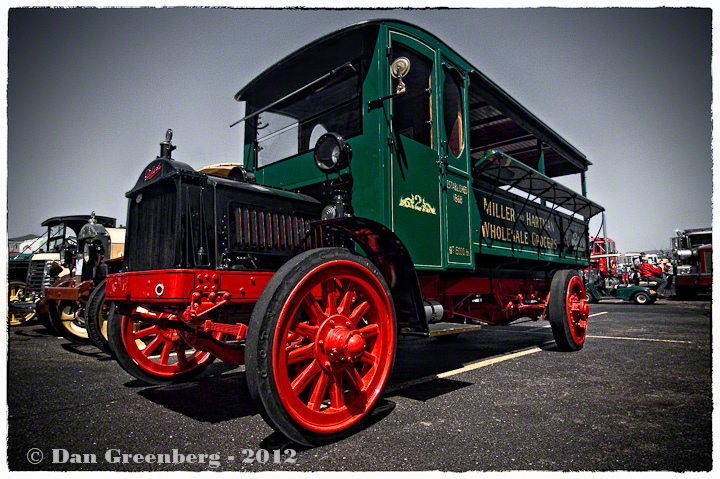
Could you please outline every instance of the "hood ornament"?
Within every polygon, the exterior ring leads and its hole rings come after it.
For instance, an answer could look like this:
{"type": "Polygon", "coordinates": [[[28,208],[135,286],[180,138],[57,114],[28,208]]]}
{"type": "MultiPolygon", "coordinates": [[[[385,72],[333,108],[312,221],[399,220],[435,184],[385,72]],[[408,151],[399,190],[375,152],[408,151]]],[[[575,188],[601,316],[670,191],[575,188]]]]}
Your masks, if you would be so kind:
{"type": "Polygon", "coordinates": [[[176,146],[172,145],[171,141],[173,134],[172,129],[167,129],[165,137],[165,141],[160,143],[161,150],[159,158],[163,159],[172,160],[171,156],[171,152],[176,149],[176,146]]]}

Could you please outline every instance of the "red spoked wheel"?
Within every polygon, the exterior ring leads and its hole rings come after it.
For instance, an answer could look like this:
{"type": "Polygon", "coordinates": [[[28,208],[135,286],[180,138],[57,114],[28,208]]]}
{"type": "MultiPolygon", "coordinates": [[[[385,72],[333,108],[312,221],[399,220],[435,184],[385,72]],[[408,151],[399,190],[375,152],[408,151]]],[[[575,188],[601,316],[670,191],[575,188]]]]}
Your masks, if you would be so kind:
{"type": "Polygon", "coordinates": [[[575,351],[582,348],[586,339],[589,311],[589,306],[583,282],[577,273],[571,270],[561,270],[554,275],[551,284],[548,311],[554,338],[559,348],[563,351],[575,351]]]}
{"type": "MultiPolygon", "coordinates": [[[[165,384],[189,379],[203,372],[215,357],[206,351],[200,351],[189,346],[183,341],[177,330],[132,320],[128,317],[115,314],[108,321],[108,342],[118,362],[124,370],[140,380],[149,384],[165,384]]],[[[218,340],[222,333],[217,333],[213,336],[218,340]]],[[[160,314],[162,318],[168,314],[160,314]]]]}
{"type": "Polygon", "coordinates": [[[270,425],[298,443],[312,445],[333,441],[350,433],[360,424],[380,396],[391,371],[395,355],[396,333],[394,307],[386,284],[379,272],[369,261],[340,248],[326,248],[306,252],[292,259],[277,272],[265,289],[253,312],[248,336],[246,373],[251,394],[259,402],[270,425]]]}

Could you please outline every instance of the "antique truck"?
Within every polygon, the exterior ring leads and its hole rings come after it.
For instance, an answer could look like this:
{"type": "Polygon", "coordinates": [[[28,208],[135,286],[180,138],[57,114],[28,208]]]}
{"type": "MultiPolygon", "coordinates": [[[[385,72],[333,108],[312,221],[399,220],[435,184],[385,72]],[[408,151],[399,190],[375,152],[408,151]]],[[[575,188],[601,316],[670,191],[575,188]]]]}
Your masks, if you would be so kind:
{"type": "Polygon", "coordinates": [[[172,382],[198,375],[215,357],[230,364],[245,364],[248,387],[268,424],[295,442],[310,445],[336,440],[358,429],[381,394],[392,371],[399,335],[430,336],[472,330],[482,323],[504,325],[522,317],[549,320],[559,350],[576,351],[583,347],[588,327],[588,303],[578,270],[589,266],[588,220],[603,208],[551,178],[579,173],[585,192],[586,157],[445,44],[425,30],[400,21],[369,21],[329,34],[279,61],[244,87],[234,98],[245,105],[244,117],[236,123],[244,126],[244,166],[225,176],[203,173],[172,157],[171,131],[128,194],[127,237],[123,271],[107,276],[106,300],[111,302],[108,337],[120,366],[137,378],[152,385],[172,382]]]}
{"type": "MultiPolygon", "coordinates": [[[[37,303],[42,297],[43,288],[52,285],[59,277],[69,273],[68,269],[59,266],[60,262],[72,257],[77,253],[77,236],[82,226],[90,219],[92,215],[68,215],[49,218],[40,224],[47,230],[30,248],[33,253],[29,256],[10,257],[9,273],[10,291],[12,293],[8,307],[9,316],[26,320],[33,318],[37,311],[37,303]]],[[[43,325],[57,335],[61,333],[51,322],[46,310],[41,308],[38,317],[43,325]]],[[[97,221],[107,225],[115,226],[115,218],[101,217],[96,217],[97,221]]]]}
{"type": "Polygon", "coordinates": [[[59,273],[51,285],[43,288],[42,297],[35,307],[38,315],[47,315],[51,325],[65,338],[78,343],[92,342],[100,349],[107,353],[111,352],[108,345],[106,327],[107,309],[104,303],[105,280],[108,273],[118,272],[122,265],[125,232],[124,228],[115,228],[115,218],[96,217],[94,213],[86,218],[86,222],[77,232],[77,247],[54,264],[59,273]]]}
{"type": "Polygon", "coordinates": [[[17,303],[24,302],[26,294],[27,280],[27,275],[31,260],[34,254],[43,251],[48,237],[44,235],[27,242],[15,252],[10,252],[8,259],[8,308],[7,317],[9,325],[16,325],[21,324],[35,317],[35,312],[33,308],[22,310],[15,308],[11,311],[9,306],[13,303],[17,303]]]}
{"type": "Polygon", "coordinates": [[[671,238],[672,251],[676,265],[675,286],[677,298],[681,300],[695,299],[699,294],[710,294],[712,290],[712,228],[694,228],[696,229],[676,230],[676,236],[671,238]]]}

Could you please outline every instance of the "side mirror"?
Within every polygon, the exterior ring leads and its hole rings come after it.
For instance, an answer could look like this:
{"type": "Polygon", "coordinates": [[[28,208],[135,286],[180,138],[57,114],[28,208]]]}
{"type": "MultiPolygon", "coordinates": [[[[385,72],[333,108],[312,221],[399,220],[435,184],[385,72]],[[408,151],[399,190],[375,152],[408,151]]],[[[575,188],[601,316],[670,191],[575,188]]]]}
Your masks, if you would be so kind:
{"type": "Polygon", "coordinates": [[[392,63],[390,68],[392,77],[397,78],[398,80],[398,84],[396,90],[396,94],[403,94],[406,90],[405,83],[401,80],[409,73],[411,65],[409,59],[405,57],[397,57],[392,63]]]}

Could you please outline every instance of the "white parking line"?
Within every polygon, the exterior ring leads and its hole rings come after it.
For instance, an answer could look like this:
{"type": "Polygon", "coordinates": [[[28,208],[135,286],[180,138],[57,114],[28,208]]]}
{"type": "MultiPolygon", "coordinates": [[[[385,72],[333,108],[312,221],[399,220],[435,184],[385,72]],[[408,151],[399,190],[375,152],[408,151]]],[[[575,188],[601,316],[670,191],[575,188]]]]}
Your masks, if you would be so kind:
{"type": "Polygon", "coordinates": [[[588,338],[615,339],[620,340],[645,341],[654,342],[684,343],[687,344],[692,344],[692,341],[672,340],[659,339],[649,338],[639,338],[623,337],[601,336],[591,335],[587,335],[588,338]]]}

